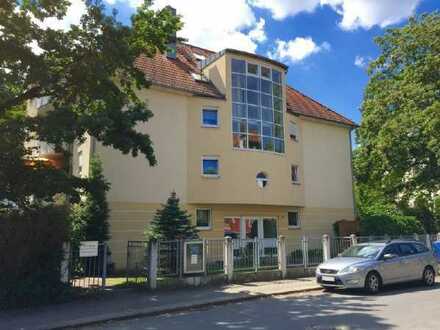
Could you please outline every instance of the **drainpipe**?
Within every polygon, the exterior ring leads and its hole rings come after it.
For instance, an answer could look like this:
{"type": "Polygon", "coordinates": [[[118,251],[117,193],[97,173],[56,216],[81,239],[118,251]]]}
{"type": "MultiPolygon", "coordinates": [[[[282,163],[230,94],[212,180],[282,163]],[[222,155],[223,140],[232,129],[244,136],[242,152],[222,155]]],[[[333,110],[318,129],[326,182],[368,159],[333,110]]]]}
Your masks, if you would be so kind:
{"type": "Polygon", "coordinates": [[[350,157],[350,168],[351,172],[352,190],[353,208],[355,217],[359,216],[358,215],[356,204],[355,194],[355,190],[353,164],[353,157],[352,140],[352,136],[353,128],[350,128],[348,136],[349,137],[350,157]]]}

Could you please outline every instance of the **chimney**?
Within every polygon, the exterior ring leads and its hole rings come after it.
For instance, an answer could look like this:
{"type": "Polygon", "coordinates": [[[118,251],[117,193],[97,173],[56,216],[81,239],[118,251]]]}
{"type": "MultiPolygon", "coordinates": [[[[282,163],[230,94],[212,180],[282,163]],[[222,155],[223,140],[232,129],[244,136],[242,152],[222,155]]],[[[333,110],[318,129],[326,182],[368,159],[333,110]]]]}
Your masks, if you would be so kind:
{"type": "MultiPolygon", "coordinates": [[[[167,46],[168,48],[166,55],[167,57],[172,59],[176,59],[177,48],[177,40],[176,31],[170,38],[170,40],[167,46]]],[[[165,7],[164,10],[168,10],[174,16],[176,16],[176,9],[168,5],[168,6],[165,7]]]]}

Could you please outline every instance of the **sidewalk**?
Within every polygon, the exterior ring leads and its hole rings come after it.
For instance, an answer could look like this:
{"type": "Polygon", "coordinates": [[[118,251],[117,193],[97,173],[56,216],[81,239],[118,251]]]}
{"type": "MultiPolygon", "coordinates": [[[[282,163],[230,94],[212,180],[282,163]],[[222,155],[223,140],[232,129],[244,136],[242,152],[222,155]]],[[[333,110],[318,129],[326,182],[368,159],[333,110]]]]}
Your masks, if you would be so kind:
{"type": "Polygon", "coordinates": [[[102,321],[129,318],[139,316],[155,315],[193,308],[239,301],[274,295],[315,290],[319,289],[313,277],[291,280],[283,280],[267,282],[255,282],[217,287],[188,288],[171,291],[155,291],[157,292],[134,290],[115,290],[104,294],[92,299],[80,300],[62,304],[33,308],[0,312],[0,329],[49,329],[78,326],[102,321]]]}

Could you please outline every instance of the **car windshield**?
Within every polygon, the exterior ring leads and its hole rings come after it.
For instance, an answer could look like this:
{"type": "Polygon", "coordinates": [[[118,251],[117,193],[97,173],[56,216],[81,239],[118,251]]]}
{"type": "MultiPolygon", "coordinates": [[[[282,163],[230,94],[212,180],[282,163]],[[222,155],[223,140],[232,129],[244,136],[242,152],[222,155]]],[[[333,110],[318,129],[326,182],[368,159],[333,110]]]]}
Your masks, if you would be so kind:
{"type": "Polygon", "coordinates": [[[384,246],[376,245],[356,245],[351,247],[345,251],[339,256],[344,257],[349,257],[366,258],[371,259],[376,257],[383,247],[384,246]]]}

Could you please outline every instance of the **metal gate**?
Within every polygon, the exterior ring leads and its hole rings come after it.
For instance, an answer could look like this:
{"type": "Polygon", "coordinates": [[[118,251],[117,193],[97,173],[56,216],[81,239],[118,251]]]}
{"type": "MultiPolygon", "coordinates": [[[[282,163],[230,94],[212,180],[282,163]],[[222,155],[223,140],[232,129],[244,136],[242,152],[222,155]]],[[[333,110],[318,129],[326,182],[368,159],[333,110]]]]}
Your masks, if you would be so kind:
{"type": "Polygon", "coordinates": [[[97,252],[97,256],[81,256],[80,251],[80,245],[73,245],[70,250],[69,267],[69,281],[71,286],[83,288],[102,288],[106,286],[107,268],[107,247],[106,243],[98,243],[97,252]]]}

